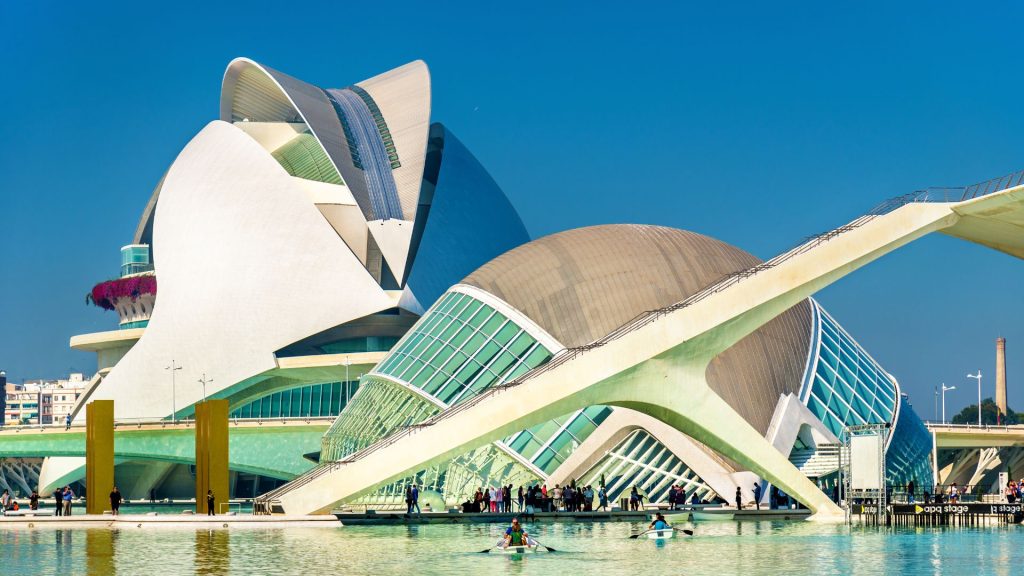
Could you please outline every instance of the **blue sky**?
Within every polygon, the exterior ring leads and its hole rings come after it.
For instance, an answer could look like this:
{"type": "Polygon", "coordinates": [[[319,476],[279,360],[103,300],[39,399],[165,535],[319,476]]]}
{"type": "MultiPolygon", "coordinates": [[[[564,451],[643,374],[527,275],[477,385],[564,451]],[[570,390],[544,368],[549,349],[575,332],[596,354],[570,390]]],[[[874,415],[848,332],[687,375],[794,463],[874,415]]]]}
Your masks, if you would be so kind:
{"type": "MultiPolygon", "coordinates": [[[[840,225],[886,198],[926,186],[968,184],[1024,168],[1024,81],[1013,27],[1024,15],[1013,3],[872,3],[657,4],[594,2],[570,4],[516,2],[494,7],[480,2],[297,3],[69,3],[45,1],[0,3],[0,69],[4,70],[0,123],[0,365],[13,381],[96,369],[91,355],[68,350],[72,334],[114,329],[117,318],[83,302],[92,284],[118,275],[119,247],[129,242],[140,212],[161,174],[193,135],[217,115],[221,73],[232,58],[244,55],[320,86],[342,87],[420,57],[430,65],[433,84],[433,119],[445,123],[472,149],[506,192],[534,236],[590,224],[624,222],[661,224],[703,232],[768,258],[808,235],[840,225]]],[[[895,252],[818,294],[820,302],[903,384],[922,417],[933,417],[933,388],[942,382],[959,387],[946,398],[951,411],[975,398],[965,373],[983,369],[986,396],[992,395],[995,336],[1008,337],[1011,405],[1024,409],[1024,291],[1024,262],[940,235],[895,252]]]]}

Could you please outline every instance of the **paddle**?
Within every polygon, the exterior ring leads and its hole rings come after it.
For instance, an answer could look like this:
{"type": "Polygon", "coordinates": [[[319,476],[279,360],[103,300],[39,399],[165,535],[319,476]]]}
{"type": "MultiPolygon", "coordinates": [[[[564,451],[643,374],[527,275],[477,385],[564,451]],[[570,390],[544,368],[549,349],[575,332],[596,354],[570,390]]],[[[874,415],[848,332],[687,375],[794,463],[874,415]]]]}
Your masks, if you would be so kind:
{"type": "MultiPolygon", "coordinates": [[[[673,528],[673,530],[679,531],[689,536],[691,536],[695,533],[691,530],[685,529],[677,529],[673,528]]],[[[636,534],[630,535],[629,539],[636,539],[641,536],[653,530],[644,530],[646,531],[636,534]]]]}
{"type": "Polygon", "coordinates": [[[552,552],[557,552],[557,550],[541,543],[535,540],[531,539],[533,543],[534,544],[541,547],[545,548],[547,551],[552,552]]]}
{"type": "MultiPolygon", "coordinates": [[[[532,545],[539,546],[544,548],[550,552],[558,552],[557,550],[530,538],[530,542],[532,545]]],[[[505,539],[500,539],[495,545],[489,548],[480,551],[477,553],[488,553],[495,548],[500,547],[503,543],[505,539]]]]}
{"type": "Polygon", "coordinates": [[[495,545],[483,550],[482,550],[477,553],[488,553],[493,549],[499,546],[503,543],[504,539],[499,539],[496,543],[495,545]]]}

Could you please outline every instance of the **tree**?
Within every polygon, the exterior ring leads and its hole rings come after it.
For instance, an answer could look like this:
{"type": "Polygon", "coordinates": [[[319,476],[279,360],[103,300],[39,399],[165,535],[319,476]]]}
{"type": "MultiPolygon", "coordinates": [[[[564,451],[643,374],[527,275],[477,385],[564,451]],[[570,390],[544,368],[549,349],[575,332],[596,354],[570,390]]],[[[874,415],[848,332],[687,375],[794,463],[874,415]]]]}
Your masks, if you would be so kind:
{"type": "MultiPolygon", "coordinates": [[[[1020,416],[1011,409],[1007,406],[1007,413],[1003,415],[997,423],[997,416],[999,409],[992,398],[987,398],[982,401],[981,407],[982,415],[982,424],[986,425],[1009,424],[1018,424],[1020,420],[1020,416]]],[[[977,424],[978,420],[978,408],[977,404],[971,404],[953,417],[951,421],[954,424],[977,424]]]]}

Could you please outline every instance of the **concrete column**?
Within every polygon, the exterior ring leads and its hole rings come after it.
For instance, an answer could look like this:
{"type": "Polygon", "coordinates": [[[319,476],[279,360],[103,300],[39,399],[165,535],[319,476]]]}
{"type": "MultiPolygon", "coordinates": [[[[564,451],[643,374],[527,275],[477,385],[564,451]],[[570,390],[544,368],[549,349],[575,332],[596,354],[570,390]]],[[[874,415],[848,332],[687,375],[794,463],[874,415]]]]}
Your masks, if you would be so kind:
{"type": "Polygon", "coordinates": [[[207,492],[212,490],[215,498],[215,513],[225,513],[228,509],[226,505],[229,499],[228,408],[228,400],[208,400],[195,405],[196,463],[196,511],[200,514],[207,514],[207,492]]]}
{"type": "Polygon", "coordinates": [[[114,400],[95,400],[86,405],[86,514],[101,514],[108,508],[109,496],[114,484],[114,400]]]}
{"type": "Polygon", "coordinates": [[[1006,380],[1005,349],[1006,339],[1000,336],[996,341],[996,389],[995,402],[1001,413],[1000,419],[1007,414],[1007,405],[1008,407],[1006,380]]]}

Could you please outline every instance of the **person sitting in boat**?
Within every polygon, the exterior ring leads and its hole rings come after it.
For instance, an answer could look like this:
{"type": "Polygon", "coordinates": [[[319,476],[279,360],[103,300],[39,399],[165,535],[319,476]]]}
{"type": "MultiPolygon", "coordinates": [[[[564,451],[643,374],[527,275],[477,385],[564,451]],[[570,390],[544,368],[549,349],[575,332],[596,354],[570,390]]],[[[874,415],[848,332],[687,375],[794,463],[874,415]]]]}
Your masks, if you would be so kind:
{"type": "Polygon", "coordinates": [[[505,548],[511,546],[515,547],[520,546],[529,546],[529,536],[521,526],[517,518],[512,518],[511,525],[506,531],[503,546],[505,548]]]}
{"type": "Polygon", "coordinates": [[[663,515],[660,512],[656,514],[655,520],[651,524],[648,529],[651,530],[666,530],[672,528],[666,521],[663,515]]]}

